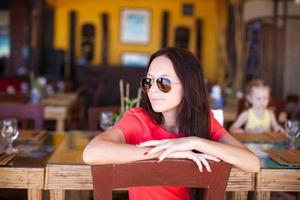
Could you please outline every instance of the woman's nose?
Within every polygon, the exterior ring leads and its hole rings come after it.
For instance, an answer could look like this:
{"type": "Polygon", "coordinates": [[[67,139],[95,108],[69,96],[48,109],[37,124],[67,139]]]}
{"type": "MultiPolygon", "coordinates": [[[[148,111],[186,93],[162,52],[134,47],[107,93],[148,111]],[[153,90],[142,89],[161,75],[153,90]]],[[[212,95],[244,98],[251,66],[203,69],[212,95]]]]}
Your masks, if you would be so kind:
{"type": "Polygon", "coordinates": [[[156,83],[156,80],[154,80],[152,86],[150,88],[149,92],[159,92],[159,89],[156,83]]]}

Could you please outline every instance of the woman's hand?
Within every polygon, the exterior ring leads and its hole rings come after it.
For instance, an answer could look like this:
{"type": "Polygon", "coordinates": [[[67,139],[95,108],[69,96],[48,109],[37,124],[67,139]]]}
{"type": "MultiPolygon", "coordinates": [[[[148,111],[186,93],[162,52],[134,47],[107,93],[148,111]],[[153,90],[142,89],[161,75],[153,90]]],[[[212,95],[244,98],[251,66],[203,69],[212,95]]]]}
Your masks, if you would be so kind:
{"type": "Polygon", "coordinates": [[[159,162],[166,158],[166,157],[173,158],[185,158],[195,161],[198,166],[200,171],[202,172],[202,164],[205,166],[208,171],[210,171],[210,168],[206,160],[206,159],[216,161],[216,162],[220,161],[218,158],[205,154],[191,152],[195,149],[193,145],[193,140],[195,140],[195,137],[187,137],[183,138],[175,139],[153,140],[142,143],[136,146],[141,147],[153,147],[151,150],[146,153],[146,155],[150,155],[158,152],[163,151],[161,155],[159,156],[158,161],[159,162]]]}
{"type": "Polygon", "coordinates": [[[194,150],[193,142],[195,139],[195,137],[185,137],[183,138],[173,139],[153,140],[147,141],[139,144],[138,147],[153,147],[149,152],[148,150],[147,154],[150,155],[164,150],[163,154],[159,157],[159,161],[163,159],[169,154],[176,151],[185,151],[194,150]]]}
{"type": "MultiPolygon", "coordinates": [[[[204,165],[208,172],[211,172],[211,169],[207,161],[208,160],[212,160],[217,162],[221,161],[220,160],[212,156],[205,154],[199,153],[195,153],[191,151],[181,151],[177,152],[173,152],[167,155],[168,158],[177,158],[188,159],[194,161],[197,165],[199,169],[200,172],[203,172],[203,166],[201,165],[204,165]]],[[[160,162],[162,159],[158,161],[160,162]]]]}

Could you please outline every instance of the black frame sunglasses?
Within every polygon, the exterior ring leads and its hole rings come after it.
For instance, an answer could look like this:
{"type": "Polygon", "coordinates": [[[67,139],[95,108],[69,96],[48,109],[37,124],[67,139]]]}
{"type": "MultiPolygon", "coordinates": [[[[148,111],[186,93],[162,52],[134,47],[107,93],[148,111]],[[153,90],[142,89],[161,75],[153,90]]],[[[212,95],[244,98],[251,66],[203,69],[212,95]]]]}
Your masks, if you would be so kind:
{"type": "Polygon", "coordinates": [[[140,85],[142,89],[143,92],[149,92],[150,88],[151,88],[153,83],[156,82],[157,86],[158,86],[159,90],[165,93],[166,93],[170,92],[172,88],[172,84],[179,84],[181,83],[176,83],[171,81],[170,79],[165,77],[153,78],[147,77],[143,77],[141,80],[140,85]]]}

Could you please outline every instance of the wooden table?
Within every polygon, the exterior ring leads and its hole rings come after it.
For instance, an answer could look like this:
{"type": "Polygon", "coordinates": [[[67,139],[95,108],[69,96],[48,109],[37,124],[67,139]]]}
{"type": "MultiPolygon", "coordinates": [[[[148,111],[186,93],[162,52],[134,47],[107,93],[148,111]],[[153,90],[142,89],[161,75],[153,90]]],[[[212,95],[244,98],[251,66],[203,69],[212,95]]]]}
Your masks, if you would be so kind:
{"type": "MultiPolygon", "coordinates": [[[[66,136],[64,140],[57,149],[48,162],[46,169],[45,188],[46,189],[50,190],[50,194],[51,200],[61,200],[65,199],[65,190],[92,190],[93,188],[90,166],[83,163],[82,158],[82,153],[85,146],[90,139],[93,135],[92,132],[88,132],[72,131],[65,134],[66,136]]],[[[255,174],[243,172],[237,169],[232,169],[227,187],[227,191],[235,192],[233,193],[234,199],[247,199],[247,191],[255,191],[254,182],[255,174]]]]}
{"type": "MultiPolygon", "coordinates": [[[[287,166],[281,165],[274,161],[267,156],[263,156],[265,157],[260,157],[261,164],[261,168],[260,172],[256,174],[255,183],[255,199],[260,200],[271,200],[271,192],[281,191],[292,192],[300,192],[300,166],[287,166]]],[[[255,147],[255,148],[264,150],[265,151],[276,150],[280,150],[285,148],[285,143],[277,141],[282,136],[278,135],[275,138],[275,132],[274,135],[270,142],[244,142],[248,146],[255,147]]],[[[253,135],[255,134],[250,134],[249,141],[253,141],[253,135]]],[[[260,135],[257,136],[266,139],[263,141],[268,141],[266,137],[261,137],[260,135]]],[[[242,137],[244,141],[247,139],[242,137]]],[[[300,138],[298,142],[300,145],[300,138]]],[[[265,134],[268,136],[270,134],[265,134]]]]}
{"type": "Polygon", "coordinates": [[[33,168],[27,167],[0,167],[0,188],[9,188],[22,189],[26,189],[28,190],[27,194],[29,200],[41,200],[42,198],[42,189],[44,189],[44,167],[37,167],[33,168]]]}
{"type": "MultiPolygon", "coordinates": [[[[45,187],[44,188],[45,176],[45,170],[46,164],[51,155],[51,152],[45,152],[42,156],[38,158],[29,156],[23,157],[19,155],[12,159],[8,164],[4,166],[0,166],[0,188],[26,189],[28,190],[27,194],[29,200],[42,200],[42,191],[45,187]]],[[[41,144],[43,146],[48,145],[46,146],[55,149],[55,147],[62,141],[62,137],[53,139],[53,135],[49,134],[45,138],[41,144]]]]}
{"type": "Polygon", "coordinates": [[[47,120],[55,120],[56,122],[56,131],[60,132],[65,131],[65,121],[69,116],[70,118],[70,110],[72,106],[74,106],[75,103],[77,99],[77,94],[75,93],[58,93],[54,95],[54,96],[46,98],[41,101],[41,103],[44,107],[44,118],[47,120]]]}
{"type": "MultiPolygon", "coordinates": [[[[277,163],[271,159],[267,157],[268,158],[261,158],[261,165],[262,169],[260,171],[257,175],[256,182],[256,199],[263,200],[271,200],[271,192],[276,191],[296,192],[300,192],[300,166],[296,167],[282,166],[277,163]]],[[[273,144],[276,146],[277,144],[273,144]]]]}

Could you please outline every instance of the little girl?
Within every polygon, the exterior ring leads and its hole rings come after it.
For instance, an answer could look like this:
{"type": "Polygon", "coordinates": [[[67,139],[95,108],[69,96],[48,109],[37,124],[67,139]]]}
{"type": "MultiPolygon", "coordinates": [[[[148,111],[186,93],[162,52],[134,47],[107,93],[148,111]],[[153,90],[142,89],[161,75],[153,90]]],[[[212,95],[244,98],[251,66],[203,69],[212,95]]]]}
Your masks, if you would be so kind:
{"type": "Polygon", "coordinates": [[[247,110],[241,113],[237,119],[229,129],[231,133],[241,133],[245,132],[250,133],[258,133],[269,132],[273,130],[275,132],[284,132],[283,128],[277,123],[275,116],[272,110],[267,108],[269,101],[270,92],[270,88],[264,81],[260,80],[252,80],[248,85],[246,89],[246,97],[250,104],[251,103],[252,107],[247,110]],[[240,128],[245,124],[245,129],[240,128]]]}

